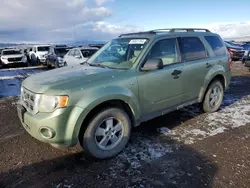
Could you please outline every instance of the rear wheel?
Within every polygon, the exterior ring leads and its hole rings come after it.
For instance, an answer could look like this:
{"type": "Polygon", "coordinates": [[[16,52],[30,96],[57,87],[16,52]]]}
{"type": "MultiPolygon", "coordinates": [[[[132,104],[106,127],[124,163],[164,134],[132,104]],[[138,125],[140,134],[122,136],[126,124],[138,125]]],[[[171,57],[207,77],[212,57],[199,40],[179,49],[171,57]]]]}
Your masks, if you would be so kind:
{"type": "Polygon", "coordinates": [[[222,84],[219,80],[214,80],[209,86],[205,95],[204,102],[203,100],[202,108],[204,112],[210,112],[208,113],[216,112],[220,107],[223,100],[224,92],[224,90],[222,84]]]}
{"type": "Polygon", "coordinates": [[[84,137],[79,139],[84,151],[88,156],[100,159],[110,158],[120,153],[127,143],[129,139],[131,130],[131,123],[130,119],[128,115],[124,110],[117,108],[108,108],[98,113],[93,117],[88,126],[83,136],[84,137]]]}

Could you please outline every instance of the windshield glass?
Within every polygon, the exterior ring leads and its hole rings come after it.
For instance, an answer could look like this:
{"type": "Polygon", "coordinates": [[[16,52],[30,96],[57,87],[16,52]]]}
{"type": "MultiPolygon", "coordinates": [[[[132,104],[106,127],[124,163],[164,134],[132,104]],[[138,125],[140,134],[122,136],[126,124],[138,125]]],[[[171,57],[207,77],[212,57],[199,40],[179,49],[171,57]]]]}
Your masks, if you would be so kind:
{"type": "Polygon", "coordinates": [[[68,51],[70,49],[64,48],[55,48],[55,52],[56,54],[65,55],[68,51]]]}
{"type": "Polygon", "coordinates": [[[92,56],[97,50],[93,49],[82,49],[81,52],[84,58],[87,58],[92,56]]]}
{"type": "Polygon", "coordinates": [[[115,39],[109,42],[88,60],[88,63],[95,65],[99,65],[97,64],[111,68],[120,69],[128,69],[132,67],[135,62],[135,61],[140,54],[143,49],[146,46],[148,39],[125,38],[124,38],[118,38],[120,39],[115,39]]]}
{"type": "Polygon", "coordinates": [[[49,51],[49,46],[41,46],[43,47],[38,47],[37,50],[40,51],[49,51]]]}
{"type": "Polygon", "coordinates": [[[22,53],[18,50],[9,50],[7,51],[2,51],[2,54],[5,55],[18,55],[22,53]]]}

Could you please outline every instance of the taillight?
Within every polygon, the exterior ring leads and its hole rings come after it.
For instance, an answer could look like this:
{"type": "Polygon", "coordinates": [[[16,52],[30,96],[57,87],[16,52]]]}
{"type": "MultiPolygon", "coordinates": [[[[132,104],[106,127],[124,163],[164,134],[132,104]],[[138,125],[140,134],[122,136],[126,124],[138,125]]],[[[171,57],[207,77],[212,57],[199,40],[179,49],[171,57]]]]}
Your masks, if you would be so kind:
{"type": "Polygon", "coordinates": [[[230,71],[232,68],[232,60],[230,56],[228,59],[228,67],[230,71]]]}
{"type": "Polygon", "coordinates": [[[233,57],[233,51],[229,48],[228,47],[228,51],[231,57],[232,55],[233,57]]]}

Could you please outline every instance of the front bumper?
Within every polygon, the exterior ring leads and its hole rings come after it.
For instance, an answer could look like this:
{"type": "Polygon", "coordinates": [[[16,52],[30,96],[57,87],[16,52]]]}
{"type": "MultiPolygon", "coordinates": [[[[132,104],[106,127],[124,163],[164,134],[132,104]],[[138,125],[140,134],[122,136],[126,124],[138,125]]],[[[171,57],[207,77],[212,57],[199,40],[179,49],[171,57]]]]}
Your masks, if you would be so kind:
{"type": "Polygon", "coordinates": [[[46,62],[46,58],[39,58],[40,62],[45,63],[46,62]]]}
{"type": "Polygon", "coordinates": [[[80,126],[80,122],[78,120],[83,110],[83,109],[77,106],[64,108],[55,110],[53,113],[40,113],[33,115],[25,110],[25,108],[19,103],[17,106],[17,110],[18,116],[23,126],[28,133],[33,137],[43,142],[48,143],[54,146],[62,148],[66,148],[71,147],[77,144],[78,140],[78,132],[75,128],[80,126]],[[42,135],[41,130],[43,128],[53,130],[54,134],[52,138],[46,138],[42,135]]]}

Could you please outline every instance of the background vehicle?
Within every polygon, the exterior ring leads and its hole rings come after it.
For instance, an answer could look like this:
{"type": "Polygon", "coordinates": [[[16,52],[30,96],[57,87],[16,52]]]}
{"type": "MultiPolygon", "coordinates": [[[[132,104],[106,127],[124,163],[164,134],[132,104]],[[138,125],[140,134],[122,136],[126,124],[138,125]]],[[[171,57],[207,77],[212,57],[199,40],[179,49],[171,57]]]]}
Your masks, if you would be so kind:
{"type": "Polygon", "coordinates": [[[69,51],[64,57],[65,66],[66,65],[70,66],[77,65],[78,65],[84,62],[89,58],[96,52],[100,49],[96,48],[97,47],[91,47],[85,46],[87,47],[74,48],[69,51]]]}
{"type": "Polygon", "coordinates": [[[51,46],[47,55],[46,62],[46,63],[49,68],[53,67],[57,68],[59,67],[66,66],[63,57],[64,59],[65,54],[69,52],[68,51],[72,48],[70,48],[65,45],[58,45],[54,46],[51,46]]]}
{"type": "Polygon", "coordinates": [[[95,47],[99,49],[105,45],[106,44],[89,44],[90,47],[95,47]]]}
{"type": "Polygon", "coordinates": [[[22,53],[21,52],[19,49],[6,49],[1,51],[1,67],[8,66],[12,66],[16,65],[27,66],[27,60],[26,56],[22,53]]]}
{"type": "MultiPolygon", "coordinates": [[[[136,33],[124,34],[108,43],[87,60],[88,66],[79,65],[68,68],[57,69],[31,76],[23,81],[21,92],[21,102],[18,106],[18,115],[24,127],[33,137],[57,147],[67,147],[74,146],[79,141],[85,153],[93,157],[101,159],[112,157],[122,151],[129,139],[132,125],[137,127],[140,123],[195,103],[200,103],[202,110],[206,112],[214,112],[219,109],[223,99],[224,92],[230,83],[231,75],[231,58],[224,44],[219,35],[212,33],[206,29],[192,29],[163,29],[136,33]]],[[[72,49],[73,54],[80,49],[72,49]]]]}
{"type": "Polygon", "coordinates": [[[47,62],[46,61],[45,55],[48,53],[49,49],[50,46],[48,45],[36,45],[38,46],[33,46],[32,51],[29,53],[31,61],[34,63],[39,65],[39,64],[47,62]]]}
{"type": "Polygon", "coordinates": [[[249,58],[250,46],[250,42],[243,42],[242,47],[243,47],[245,51],[244,55],[242,59],[242,63],[246,63],[244,62],[250,58],[250,56],[249,58]]]}
{"type": "Polygon", "coordinates": [[[226,42],[225,40],[225,44],[231,56],[232,60],[239,60],[243,58],[245,52],[243,47],[242,47],[238,45],[234,45],[234,44],[230,42],[226,42]]]}

